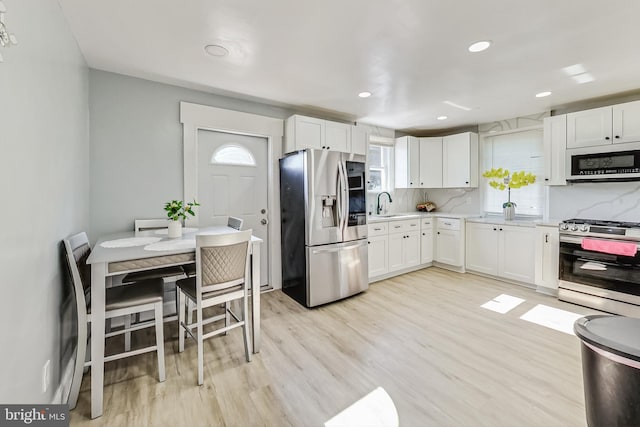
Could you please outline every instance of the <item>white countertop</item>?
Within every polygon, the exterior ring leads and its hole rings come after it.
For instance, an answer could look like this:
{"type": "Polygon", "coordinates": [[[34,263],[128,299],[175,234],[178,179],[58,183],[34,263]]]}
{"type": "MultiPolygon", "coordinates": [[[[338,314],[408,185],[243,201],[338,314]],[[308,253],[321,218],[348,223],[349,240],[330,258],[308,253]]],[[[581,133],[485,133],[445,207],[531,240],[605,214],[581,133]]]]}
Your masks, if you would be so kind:
{"type": "Polygon", "coordinates": [[[375,223],[429,217],[440,217],[464,219],[469,222],[473,222],[503,225],[509,225],[526,227],[545,226],[557,227],[561,220],[554,219],[517,219],[509,221],[505,220],[499,216],[490,216],[484,217],[478,214],[465,214],[441,212],[407,212],[403,213],[389,214],[386,216],[368,215],[368,223],[375,223]]]}
{"type": "Polygon", "coordinates": [[[389,214],[386,216],[370,215],[366,218],[368,218],[368,223],[372,223],[394,221],[411,219],[429,217],[436,217],[457,218],[461,219],[466,218],[477,217],[480,215],[474,214],[461,214],[457,213],[435,212],[428,213],[426,212],[408,212],[406,213],[389,214]]]}

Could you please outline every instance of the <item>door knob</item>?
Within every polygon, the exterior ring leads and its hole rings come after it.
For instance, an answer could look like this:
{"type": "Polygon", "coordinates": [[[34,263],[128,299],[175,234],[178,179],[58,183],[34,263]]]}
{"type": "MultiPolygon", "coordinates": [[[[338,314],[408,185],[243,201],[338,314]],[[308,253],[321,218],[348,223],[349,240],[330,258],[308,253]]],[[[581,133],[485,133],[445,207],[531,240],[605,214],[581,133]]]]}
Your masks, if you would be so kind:
{"type": "Polygon", "coordinates": [[[260,221],[262,225],[264,225],[268,224],[268,220],[267,219],[263,219],[260,221]]]}
{"type": "Polygon", "coordinates": [[[267,212],[267,210],[263,208],[263,210],[262,208],[260,212],[263,214],[266,214],[267,212]]]}

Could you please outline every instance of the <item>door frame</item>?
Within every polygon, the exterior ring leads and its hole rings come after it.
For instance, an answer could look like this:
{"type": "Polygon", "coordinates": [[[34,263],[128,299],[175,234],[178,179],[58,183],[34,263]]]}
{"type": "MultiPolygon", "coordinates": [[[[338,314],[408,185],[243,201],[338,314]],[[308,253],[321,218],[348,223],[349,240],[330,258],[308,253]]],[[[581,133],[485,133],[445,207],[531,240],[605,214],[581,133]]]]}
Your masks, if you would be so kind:
{"type": "MultiPolygon", "coordinates": [[[[193,200],[198,193],[198,130],[205,130],[265,138],[268,144],[267,153],[268,163],[267,168],[268,214],[269,222],[267,228],[267,232],[269,243],[267,250],[269,267],[268,284],[274,289],[280,289],[282,284],[280,231],[280,194],[278,182],[278,160],[282,154],[282,150],[284,127],[284,121],[280,119],[185,102],[180,102],[180,121],[183,125],[184,179],[184,200],[193,200]]],[[[186,220],[189,225],[198,226],[198,216],[186,220]]]]}

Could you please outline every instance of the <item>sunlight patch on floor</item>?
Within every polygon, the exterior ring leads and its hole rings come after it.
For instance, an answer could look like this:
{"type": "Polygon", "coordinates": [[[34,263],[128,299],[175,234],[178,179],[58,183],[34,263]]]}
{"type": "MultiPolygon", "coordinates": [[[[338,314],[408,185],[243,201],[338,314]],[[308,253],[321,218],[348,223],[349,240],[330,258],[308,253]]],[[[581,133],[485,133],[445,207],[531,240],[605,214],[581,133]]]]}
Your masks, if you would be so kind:
{"type": "Polygon", "coordinates": [[[503,314],[507,313],[520,304],[526,300],[519,298],[504,294],[501,294],[490,301],[482,305],[481,307],[489,310],[503,314]]]}
{"type": "Polygon", "coordinates": [[[573,329],[573,325],[576,320],[585,316],[583,315],[539,304],[520,317],[521,319],[559,331],[569,334],[574,335],[573,329]]]}
{"type": "Polygon", "coordinates": [[[399,420],[397,411],[392,399],[381,386],[374,390],[326,422],[324,427],[358,427],[362,426],[373,427],[395,427],[399,426],[399,420]]]}

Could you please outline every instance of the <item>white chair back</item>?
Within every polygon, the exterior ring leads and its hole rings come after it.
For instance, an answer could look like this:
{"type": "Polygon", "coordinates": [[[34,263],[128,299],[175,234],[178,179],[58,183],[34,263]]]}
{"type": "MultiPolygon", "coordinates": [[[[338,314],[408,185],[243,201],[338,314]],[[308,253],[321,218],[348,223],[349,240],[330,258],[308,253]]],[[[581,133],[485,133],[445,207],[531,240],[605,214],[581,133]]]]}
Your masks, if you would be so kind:
{"type": "Polygon", "coordinates": [[[230,216],[228,218],[228,226],[237,230],[241,230],[243,225],[243,220],[239,218],[230,216]]]}
{"type": "Polygon", "coordinates": [[[248,287],[249,246],[252,230],[239,231],[241,232],[219,235],[196,235],[196,289],[199,299],[205,292],[219,291],[242,284],[248,287]]]}
{"type": "Polygon", "coordinates": [[[136,219],[134,222],[134,228],[136,235],[144,235],[155,234],[155,232],[159,230],[168,229],[169,223],[169,219],[136,219]]]}

